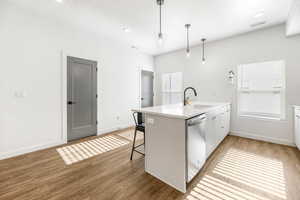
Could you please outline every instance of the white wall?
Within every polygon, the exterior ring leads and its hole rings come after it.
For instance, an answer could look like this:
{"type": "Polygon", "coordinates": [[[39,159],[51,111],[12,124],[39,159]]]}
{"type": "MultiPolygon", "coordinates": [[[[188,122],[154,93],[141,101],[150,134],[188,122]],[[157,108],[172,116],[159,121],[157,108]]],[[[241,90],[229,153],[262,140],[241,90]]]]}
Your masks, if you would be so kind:
{"type": "Polygon", "coordinates": [[[157,104],[161,103],[160,87],[161,73],[181,71],[184,73],[184,87],[193,86],[198,90],[199,100],[208,101],[231,101],[233,105],[232,120],[231,129],[234,134],[280,143],[294,145],[293,134],[293,114],[291,105],[300,104],[300,80],[299,76],[300,72],[300,36],[286,38],[284,25],[274,27],[218,41],[207,43],[206,47],[206,57],[207,61],[205,65],[202,65],[201,60],[202,51],[200,46],[193,47],[191,57],[187,59],[183,50],[178,51],[155,57],[156,86],[156,100],[157,104]],[[233,69],[236,73],[237,66],[240,64],[276,60],[286,60],[286,71],[287,89],[286,93],[287,111],[287,121],[270,121],[247,118],[240,118],[237,116],[236,97],[236,88],[228,83],[227,79],[229,70],[233,69]]]}
{"type": "Polygon", "coordinates": [[[139,53],[128,45],[116,43],[111,39],[85,32],[50,19],[43,18],[34,13],[23,10],[5,1],[0,1],[0,8],[0,159],[62,143],[63,139],[62,132],[62,53],[90,59],[97,60],[99,67],[98,76],[99,108],[98,113],[99,133],[115,130],[116,128],[128,126],[132,124],[130,109],[139,105],[139,70],[144,67],[149,70],[153,65],[153,57],[139,53]],[[121,120],[116,120],[118,115],[121,120]]]}

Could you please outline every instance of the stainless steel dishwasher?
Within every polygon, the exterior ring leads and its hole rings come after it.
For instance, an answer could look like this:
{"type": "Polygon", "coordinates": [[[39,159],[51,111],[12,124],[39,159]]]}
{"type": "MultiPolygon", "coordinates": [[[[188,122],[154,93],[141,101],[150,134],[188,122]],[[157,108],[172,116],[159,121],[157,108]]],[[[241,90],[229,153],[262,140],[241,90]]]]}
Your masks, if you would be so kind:
{"type": "Polygon", "coordinates": [[[186,181],[189,182],[194,178],[203,166],[206,160],[206,144],[205,140],[206,120],[206,115],[204,114],[190,119],[186,121],[187,131],[187,135],[186,133],[187,141],[187,174],[186,181]]]}

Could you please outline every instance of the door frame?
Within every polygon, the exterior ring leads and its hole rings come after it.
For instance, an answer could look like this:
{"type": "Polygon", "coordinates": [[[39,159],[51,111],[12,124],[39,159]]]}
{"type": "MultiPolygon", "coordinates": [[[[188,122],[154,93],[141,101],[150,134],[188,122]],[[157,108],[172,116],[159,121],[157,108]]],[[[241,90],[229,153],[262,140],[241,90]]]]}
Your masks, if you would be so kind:
{"type": "Polygon", "coordinates": [[[141,66],[138,70],[138,74],[139,90],[139,98],[138,100],[139,104],[139,108],[143,107],[142,106],[141,98],[142,96],[142,73],[143,71],[148,72],[152,72],[154,77],[153,80],[153,95],[154,93],[153,100],[153,104],[155,107],[156,103],[155,105],[156,99],[156,94],[155,96],[156,86],[155,84],[156,80],[156,75],[154,71],[152,70],[147,69],[143,69],[141,66]]]}
{"type": "MultiPolygon", "coordinates": [[[[97,104],[97,110],[98,112],[100,106],[99,103],[99,71],[100,67],[99,62],[100,59],[96,57],[92,57],[87,55],[78,55],[78,53],[73,53],[62,50],[61,53],[61,126],[61,139],[64,144],[68,143],[67,132],[68,134],[68,114],[67,110],[68,90],[67,86],[68,76],[67,65],[68,67],[68,61],[67,57],[73,57],[82,58],[84,59],[96,61],[98,70],[97,71],[97,91],[98,95],[97,104]]],[[[99,130],[100,123],[99,122],[99,114],[97,111],[97,122],[98,120],[97,129],[99,130]]],[[[97,135],[99,135],[98,131],[97,130],[97,135]]]]}

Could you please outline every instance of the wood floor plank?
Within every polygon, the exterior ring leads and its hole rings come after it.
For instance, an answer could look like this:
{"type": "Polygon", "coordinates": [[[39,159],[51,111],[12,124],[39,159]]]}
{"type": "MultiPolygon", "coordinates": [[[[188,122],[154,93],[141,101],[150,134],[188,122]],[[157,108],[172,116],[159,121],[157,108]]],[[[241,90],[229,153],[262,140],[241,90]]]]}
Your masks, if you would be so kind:
{"type": "MultiPolygon", "coordinates": [[[[183,194],[148,174],[144,170],[144,157],[138,154],[134,154],[134,160],[130,162],[131,143],[112,150],[67,166],[56,150],[56,147],[0,161],[0,200],[101,200],[153,200],[165,200],[169,199],[184,200],[200,200],[204,199],[215,200],[219,199],[252,200],[300,200],[300,153],[296,148],[232,136],[228,136],[210,157],[201,171],[188,186],[187,194],[183,194]]],[[[94,139],[98,137],[91,137],[70,143],[74,144],[94,139]]],[[[117,135],[120,131],[111,134],[120,139],[127,140],[117,135]]]]}

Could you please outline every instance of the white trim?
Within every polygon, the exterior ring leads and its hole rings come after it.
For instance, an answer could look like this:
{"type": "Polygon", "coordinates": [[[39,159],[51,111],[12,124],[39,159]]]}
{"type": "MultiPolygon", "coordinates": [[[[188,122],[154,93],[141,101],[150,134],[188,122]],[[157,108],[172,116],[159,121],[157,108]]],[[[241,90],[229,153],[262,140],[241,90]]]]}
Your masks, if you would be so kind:
{"type": "Polygon", "coordinates": [[[100,135],[104,134],[109,133],[120,130],[132,127],[135,125],[131,124],[125,124],[127,125],[122,125],[117,127],[109,128],[102,129],[98,129],[98,134],[96,135],[100,135]]]}
{"type": "Polygon", "coordinates": [[[64,144],[64,142],[62,141],[56,141],[54,142],[48,143],[25,148],[22,148],[12,152],[5,152],[0,154],[0,160],[9,158],[25,154],[40,150],[42,150],[56,146],[58,146],[64,144]]]}
{"type": "MultiPolygon", "coordinates": [[[[61,141],[57,141],[45,144],[42,144],[30,147],[22,148],[12,152],[5,152],[0,154],[0,160],[1,160],[18,156],[29,153],[41,150],[46,150],[44,149],[50,148],[61,145],[66,144],[66,142],[62,140],[61,141]]],[[[104,129],[100,130],[102,129],[99,130],[97,135],[101,135],[107,133],[113,132],[119,130],[120,130],[128,128],[133,127],[133,124],[125,124],[127,125],[122,125],[117,127],[104,129]]]]}
{"type": "Polygon", "coordinates": [[[278,122],[282,121],[286,122],[286,119],[282,119],[281,120],[280,115],[265,114],[265,115],[261,113],[257,113],[245,112],[246,113],[241,113],[237,116],[240,118],[245,118],[258,120],[269,121],[274,121],[278,122]]]}
{"type": "MultiPolygon", "coordinates": [[[[282,62],[281,69],[282,81],[282,85],[278,88],[276,87],[272,89],[264,90],[257,89],[253,90],[254,89],[249,89],[249,85],[248,84],[245,88],[243,80],[244,80],[243,74],[244,76],[243,70],[244,64],[240,65],[237,66],[238,70],[238,74],[237,76],[238,82],[236,90],[237,90],[236,101],[237,99],[237,113],[238,117],[246,117],[244,116],[255,118],[266,118],[270,120],[272,119],[275,120],[274,118],[279,118],[279,120],[285,120],[287,116],[286,115],[286,111],[287,107],[286,102],[286,62],[283,60],[274,60],[276,61],[272,61],[258,62],[257,64],[261,63],[278,62],[282,62]],[[240,101],[242,92],[243,93],[275,93],[273,92],[281,94],[280,95],[280,104],[281,102],[280,109],[280,114],[277,116],[272,115],[274,114],[260,113],[242,112],[240,108],[241,108],[241,103],[240,101]]],[[[249,63],[251,64],[246,64],[247,65],[252,65],[257,63],[249,63]]]]}
{"type": "Polygon", "coordinates": [[[142,67],[138,67],[137,71],[138,75],[138,92],[139,90],[138,99],[138,105],[140,109],[141,107],[141,75],[142,67]]]}
{"type": "Polygon", "coordinates": [[[251,133],[244,132],[240,131],[230,131],[230,135],[242,137],[251,139],[263,141],[278,144],[285,145],[294,147],[296,146],[294,142],[282,139],[281,139],[270,137],[263,136],[251,133]]]}
{"type": "Polygon", "coordinates": [[[102,129],[98,129],[98,134],[96,135],[100,136],[100,135],[108,133],[113,132],[118,130],[119,129],[115,127],[113,128],[108,128],[102,129]]]}
{"type": "Polygon", "coordinates": [[[67,99],[67,58],[68,54],[64,53],[64,51],[62,51],[61,54],[61,61],[62,59],[61,68],[61,103],[62,121],[62,135],[61,135],[63,143],[67,143],[67,103],[66,105],[67,99]]]}

